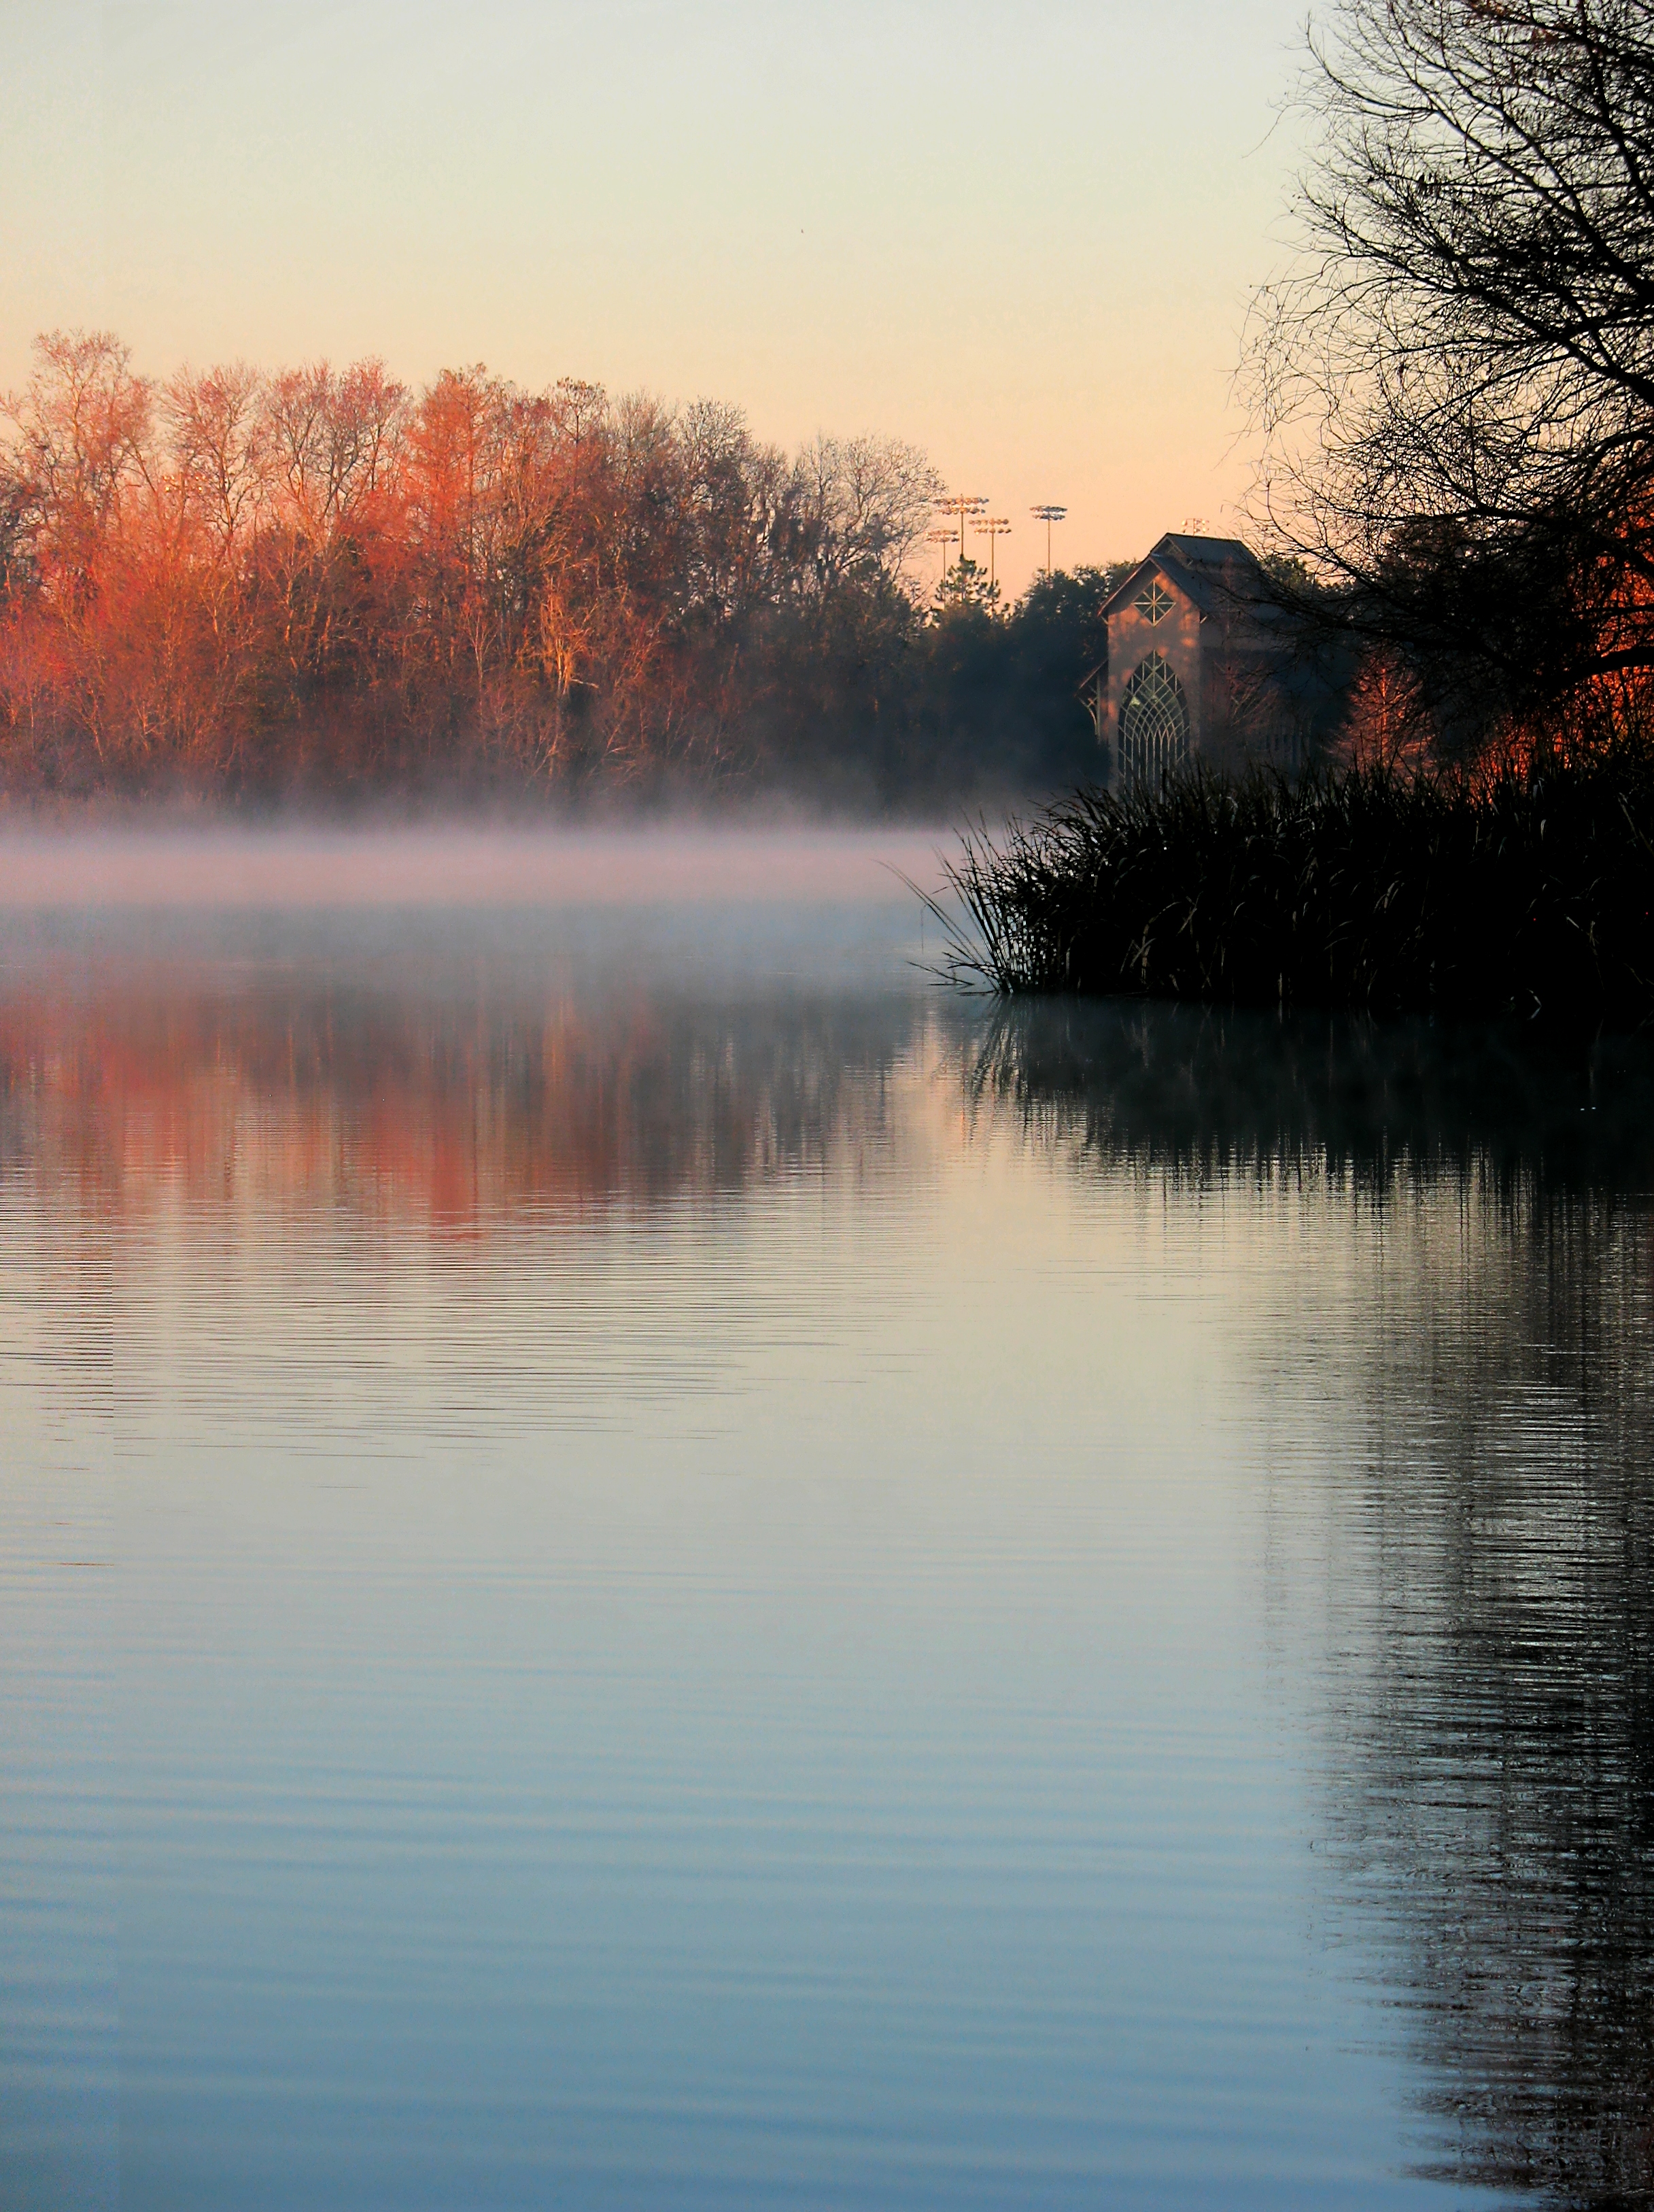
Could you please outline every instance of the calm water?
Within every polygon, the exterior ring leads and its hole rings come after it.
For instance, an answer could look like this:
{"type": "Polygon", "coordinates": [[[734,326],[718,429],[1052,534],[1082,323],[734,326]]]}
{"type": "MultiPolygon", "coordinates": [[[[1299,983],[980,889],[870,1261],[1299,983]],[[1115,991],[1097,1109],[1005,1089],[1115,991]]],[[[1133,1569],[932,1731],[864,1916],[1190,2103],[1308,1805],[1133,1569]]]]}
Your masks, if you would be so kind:
{"type": "Polygon", "coordinates": [[[1096,1006],[996,1018],[924,982],[912,902],[851,847],[768,848],[470,856],[409,882],[396,854],[164,857],[12,857],[0,932],[0,2202],[9,2208],[264,2208],[1634,2205],[1654,2203],[1654,1081],[1634,1054],[1551,1065],[1495,1039],[1096,1006]]]}

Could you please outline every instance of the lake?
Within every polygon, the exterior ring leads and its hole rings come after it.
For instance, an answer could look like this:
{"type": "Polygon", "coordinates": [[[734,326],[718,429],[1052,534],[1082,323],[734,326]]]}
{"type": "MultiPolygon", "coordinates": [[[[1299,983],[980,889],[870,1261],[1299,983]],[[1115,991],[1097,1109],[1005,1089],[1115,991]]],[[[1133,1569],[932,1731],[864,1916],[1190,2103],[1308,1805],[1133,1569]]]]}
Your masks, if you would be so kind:
{"type": "Polygon", "coordinates": [[[286,2208],[1627,2206],[1654,2199],[1654,1073],[1628,1044],[1573,1052],[1502,1034],[1105,1003],[1004,1009],[946,994],[924,971],[935,933],[893,868],[935,882],[936,838],[849,832],[554,836],[482,830],[0,839],[0,2200],[16,2212],[286,2208]]]}

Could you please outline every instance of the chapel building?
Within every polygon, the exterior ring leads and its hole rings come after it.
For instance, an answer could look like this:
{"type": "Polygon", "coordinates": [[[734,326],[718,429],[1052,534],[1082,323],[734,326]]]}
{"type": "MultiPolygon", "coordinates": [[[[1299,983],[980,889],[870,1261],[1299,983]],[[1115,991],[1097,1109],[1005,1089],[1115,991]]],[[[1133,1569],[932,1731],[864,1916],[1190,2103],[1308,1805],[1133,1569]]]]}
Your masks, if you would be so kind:
{"type": "Polygon", "coordinates": [[[1104,603],[1108,654],[1082,681],[1081,690],[1105,754],[1104,781],[1115,789],[1143,778],[1155,781],[1195,757],[1227,769],[1258,759],[1294,771],[1307,757],[1320,716],[1322,685],[1301,648],[1300,627],[1280,603],[1257,557],[1239,539],[1167,533],[1130,573],[1104,603]]]}

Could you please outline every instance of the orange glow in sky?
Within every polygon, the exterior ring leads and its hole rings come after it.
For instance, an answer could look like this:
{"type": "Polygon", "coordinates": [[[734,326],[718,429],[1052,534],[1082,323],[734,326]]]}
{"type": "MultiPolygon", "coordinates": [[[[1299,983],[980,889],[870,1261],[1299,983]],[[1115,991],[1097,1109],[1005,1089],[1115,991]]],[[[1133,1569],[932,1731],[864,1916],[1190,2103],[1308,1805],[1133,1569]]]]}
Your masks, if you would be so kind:
{"type": "Polygon", "coordinates": [[[1033,501],[1066,502],[1056,555],[1066,565],[1140,552],[1167,526],[1231,526],[1251,458],[1232,384],[1248,292],[1280,259],[1280,210],[1297,140],[1277,111],[1295,71],[1300,0],[1050,0],[1031,6],[843,0],[836,6],[616,0],[601,9],[528,0],[0,0],[0,386],[21,382],[33,333],[56,325],[115,328],[148,372],[239,356],[268,364],[378,354],[410,381],[475,360],[530,386],[565,375],[743,404],[759,434],[790,447],[818,430],[888,432],[921,443],[955,488],[985,493],[1015,527],[997,550],[1001,576],[1018,589],[1045,556],[1033,501]]]}

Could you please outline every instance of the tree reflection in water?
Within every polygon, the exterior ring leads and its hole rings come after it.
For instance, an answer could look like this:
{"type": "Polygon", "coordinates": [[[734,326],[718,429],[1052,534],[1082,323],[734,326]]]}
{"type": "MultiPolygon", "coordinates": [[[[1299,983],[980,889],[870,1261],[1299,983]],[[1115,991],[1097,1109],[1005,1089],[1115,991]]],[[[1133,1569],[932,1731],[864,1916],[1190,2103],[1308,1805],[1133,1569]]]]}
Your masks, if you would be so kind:
{"type": "MultiPolygon", "coordinates": [[[[1109,1177],[1296,1195],[1343,1268],[1340,1307],[1314,1271],[1263,1327],[1289,1326],[1279,1365],[1297,1376],[1324,1362],[1358,1439],[1321,1502],[1333,1531],[1324,1761],[1336,1879],[1352,1929],[1378,1932],[1386,1990],[1413,2023],[1436,2172],[1560,2206],[1654,2202],[1654,1301],[1647,1194],[1654,1187],[1654,1059],[1630,1046],[1550,1061],[1509,1037],[1152,1007],[1021,1007],[962,1029],[966,1092],[987,1117],[1015,1120],[1109,1177]]],[[[71,987],[35,975],[0,994],[0,1177],[56,1206],[73,1234],[183,1200],[257,1243],[261,1212],[323,1206],[458,1237],[527,1216],[747,1192],[798,1174],[910,1173],[930,1127],[913,1103],[957,1014],[898,993],[548,989],[532,965],[444,989],[378,987],[357,973],[297,963],[245,983],[93,966],[71,987]]]]}
{"type": "Polygon", "coordinates": [[[1344,1316],[1303,1330],[1302,1364],[1336,1362],[1359,1402],[1360,1462],[1336,1477],[1325,1759],[1338,1915],[1354,1934],[1378,1932],[1384,1999],[1407,2014],[1422,2076],[1427,2172],[1547,2204],[1604,2208],[1654,2203],[1654,1290],[1649,1194],[1654,1188],[1654,1057],[1631,1044],[1553,1060],[1506,1036],[1137,1008],[1016,1009],[995,1020],[966,1062],[966,1085],[1105,1168],[1184,1184],[1239,1180],[1320,1189],[1381,1224],[1384,1265],[1344,1316]]]}
{"type": "Polygon", "coordinates": [[[736,1193],[785,1176],[888,1151],[895,1129],[885,1085],[923,1024],[911,995],[751,994],[743,1001],[640,988],[546,993],[510,973],[491,990],[450,997],[407,982],[391,989],[303,970],[247,989],[142,970],[90,993],[39,985],[0,997],[0,1172],[23,1171],[36,1192],[64,1192],[82,1212],[116,1218],[142,1214],[167,1194],[222,1213],[249,1200],[262,1206],[328,1205],[454,1235],[524,1212],[736,1193]]]}

